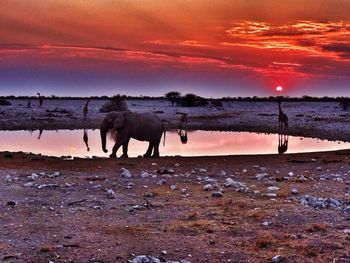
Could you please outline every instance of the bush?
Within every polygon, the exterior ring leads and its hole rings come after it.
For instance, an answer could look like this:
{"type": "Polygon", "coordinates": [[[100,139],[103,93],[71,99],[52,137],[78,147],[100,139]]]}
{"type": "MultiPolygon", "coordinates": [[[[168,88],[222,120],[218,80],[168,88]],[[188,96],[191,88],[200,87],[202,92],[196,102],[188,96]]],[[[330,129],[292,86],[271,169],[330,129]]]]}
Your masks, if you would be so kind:
{"type": "Polygon", "coordinates": [[[8,106],[12,104],[8,101],[4,99],[0,99],[0,106],[8,106]]]}
{"type": "Polygon", "coordinates": [[[123,97],[118,94],[119,95],[114,96],[107,102],[103,105],[101,107],[99,110],[101,113],[105,113],[113,111],[124,111],[128,110],[127,105],[123,97]]]}
{"type": "Polygon", "coordinates": [[[223,107],[223,104],[221,100],[212,100],[211,102],[211,106],[214,107],[223,107]]]}
{"type": "Polygon", "coordinates": [[[180,98],[179,103],[181,106],[186,107],[194,107],[207,106],[208,104],[208,100],[199,96],[198,96],[194,94],[186,94],[186,95],[180,98]]]}

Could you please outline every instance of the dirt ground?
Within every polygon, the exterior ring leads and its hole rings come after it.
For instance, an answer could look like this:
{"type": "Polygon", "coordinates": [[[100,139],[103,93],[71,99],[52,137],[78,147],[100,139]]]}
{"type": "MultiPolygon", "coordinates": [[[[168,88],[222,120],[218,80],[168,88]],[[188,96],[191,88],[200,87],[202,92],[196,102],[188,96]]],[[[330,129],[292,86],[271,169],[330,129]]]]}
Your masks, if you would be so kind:
{"type": "Polygon", "coordinates": [[[149,255],[169,261],[210,262],[270,262],[274,256],[282,255],[282,262],[350,262],[350,213],[330,207],[317,209],[301,204],[300,200],[303,195],[338,199],[345,208],[350,204],[349,192],[350,176],[350,150],[335,152],[300,154],[184,158],[178,157],[151,159],[138,158],[122,159],[85,159],[65,160],[32,155],[0,153],[0,262],[126,262],[136,255],[149,255]],[[225,187],[224,183],[228,178],[244,184],[243,188],[225,187]],[[129,170],[132,177],[126,178],[121,175],[121,167],[129,170]],[[266,188],[272,186],[279,187],[271,191],[266,188]],[[291,188],[297,189],[297,193],[291,194],[291,188]]]}

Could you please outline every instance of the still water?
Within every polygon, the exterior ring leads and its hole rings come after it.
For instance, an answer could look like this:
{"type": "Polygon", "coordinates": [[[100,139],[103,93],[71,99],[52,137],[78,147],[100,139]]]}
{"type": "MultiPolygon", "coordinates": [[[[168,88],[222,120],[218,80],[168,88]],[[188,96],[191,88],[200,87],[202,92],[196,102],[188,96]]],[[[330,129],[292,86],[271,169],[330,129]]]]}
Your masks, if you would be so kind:
{"type": "MultiPolygon", "coordinates": [[[[289,138],[275,134],[263,134],[243,132],[194,131],[187,132],[187,143],[183,144],[180,140],[179,134],[175,131],[167,131],[166,136],[165,147],[163,147],[163,137],[160,147],[160,156],[172,156],[176,155],[185,156],[201,156],[255,154],[277,154],[281,152],[294,153],[324,151],[346,149],[350,149],[350,143],[327,141],[317,139],[288,136],[289,138]]],[[[108,157],[114,143],[110,137],[107,141],[108,154],[102,152],[99,130],[67,130],[49,131],[45,130],[41,132],[37,130],[32,132],[26,131],[0,131],[0,151],[7,151],[16,152],[20,151],[53,156],[65,156],[88,157],[95,156],[108,157]]],[[[136,157],[145,153],[148,146],[148,142],[142,142],[131,139],[129,145],[129,157],[136,157]]],[[[122,155],[122,146],[118,151],[117,156],[122,155]]]]}

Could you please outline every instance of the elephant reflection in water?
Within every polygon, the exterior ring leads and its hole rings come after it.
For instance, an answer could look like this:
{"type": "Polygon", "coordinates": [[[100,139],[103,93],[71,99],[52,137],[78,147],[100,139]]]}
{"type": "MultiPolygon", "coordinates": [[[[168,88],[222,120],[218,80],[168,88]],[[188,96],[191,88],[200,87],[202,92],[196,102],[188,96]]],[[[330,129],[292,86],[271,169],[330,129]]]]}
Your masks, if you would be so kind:
{"type": "Polygon", "coordinates": [[[87,148],[88,153],[90,150],[88,143],[88,133],[86,129],[84,129],[83,140],[87,148]]]}
{"type": "Polygon", "coordinates": [[[280,154],[286,153],[288,148],[288,139],[289,139],[288,135],[284,134],[279,134],[278,137],[279,137],[278,152],[280,154]]]}

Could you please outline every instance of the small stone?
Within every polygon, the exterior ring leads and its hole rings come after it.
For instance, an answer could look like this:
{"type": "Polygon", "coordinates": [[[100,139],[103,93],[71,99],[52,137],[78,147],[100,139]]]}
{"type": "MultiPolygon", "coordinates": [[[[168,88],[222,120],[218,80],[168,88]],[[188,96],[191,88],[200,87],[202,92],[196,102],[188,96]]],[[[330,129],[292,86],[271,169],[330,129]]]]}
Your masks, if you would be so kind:
{"type": "Polygon", "coordinates": [[[33,172],[31,176],[27,176],[27,179],[33,181],[34,181],[40,176],[38,174],[34,173],[33,172]]]}
{"type": "Polygon", "coordinates": [[[157,163],[152,163],[152,166],[157,166],[157,163]]]}
{"type": "Polygon", "coordinates": [[[206,173],[208,171],[206,169],[202,168],[200,168],[199,171],[201,173],[206,173]]]}
{"type": "Polygon", "coordinates": [[[283,257],[281,255],[278,255],[274,256],[271,260],[272,263],[278,263],[283,262],[283,257]]]}
{"type": "Polygon", "coordinates": [[[176,167],[180,167],[182,165],[179,163],[175,163],[174,167],[175,166],[176,167]]]}
{"type": "Polygon", "coordinates": [[[219,170],[218,176],[226,176],[226,171],[222,170],[220,172],[219,170]]]}
{"type": "Polygon", "coordinates": [[[263,174],[258,174],[254,177],[259,181],[263,179],[267,176],[267,173],[261,173],[263,174]]]}
{"type": "Polygon", "coordinates": [[[30,187],[34,185],[34,183],[33,182],[30,182],[26,183],[22,186],[26,187],[30,187]]]}
{"type": "Polygon", "coordinates": [[[294,173],[293,172],[289,172],[288,175],[288,176],[293,177],[294,175],[294,173]]]}
{"type": "Polygon", "coordinates": [[[169,169],[168,170],[169,175],[170,174],[174,174],[175,172],[175,170],[171,168],[169,169]]]}
{"type": "Polygon", "coordinates": [[[252,192],[256,195],[260,194],[261,192],[259,190],[255,190],[252,192]]]}
{"type": "Polygon", "coordinates": [[[211,195],[211,196],[216,198],[223,197],[223,193],[219,191],[215,192],[214,191],[211,195]]]}
{"type": "Polygon", "coordinates": [[[267,188],[267,191],[273,192],[274,191],[278,191],[280,188],[276,186],[271,186],[267,188]]]}
{"type": "Polygon", "coordinates": [[[210,191],[214,189],[213,185],[209,184],[207,184],[203,186],[203,190],[206,191],[210,191]]]}
{"type": "Polygon", "coordinates": [[[176,185],[171,185],[170,188],[171,190],[175,190],[176,189],[176,185]]]}
{"type": "Polygon", "coordinates": [[[292,187],[291,190],[291,194],[295,195],[298,194],[298,189],[296,187],[292,187]]]}
{"type": "Polygon", "coordinates": [[[160,263],[162,262],[158,259],[150,256],[143,255],[139,255],[141,256],[137,256],[131,260],[128,260],[128,263],[160,263]]]}
{"type": "Polygon", "coordinates": [[[107,198],[112,199],[116,199],[116,195],[114,191],[112,189],[108,189],[106,192],[107,194],[107,198]]]}
{"type": "Polygon", "coordinates": [[[162,250],[164,251],[161,251],[161,255],[167,255],[167,251],[166,250],[162,250]]]}
{"type": "Polygon", "coordinates": [[[247,173],[249,171],[247,169],[243,169],[242,172],[243,173],[247,173]]]}
{"type": "Polygon", "coordinates": [[[12,178],[11,175],[6,175],[5,180],[5,182],[10,183],[14,180],[12,178]]]}
{"type": "Polygon", "coordinates": [[[160,185],[165,185],[166,183],[166,179],[162,179],[160,180],[159,180],[157,184],[160,185]]]}
{"type": "Polygon", "coordinates": [[[130,171],[124,168],[121,168],[120,171],[121,172],[120,175],[122,178],[131,178],[131,173],[129,172],[130,171]]]}
{"type": "Polygon", "coordinates": [[[271,224],[269,222],[265,221],[261,224],[264,226],[269,226],[271,224]]]}
{"type": "Polygon", "coordinates": [[[148,172],[146,171],[142,171],[141,173],[141,177],[144,178],[146,178],[150,176],[148,172]]]}

